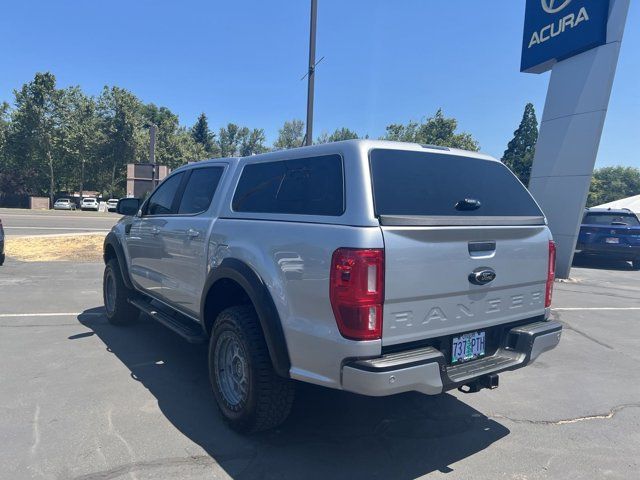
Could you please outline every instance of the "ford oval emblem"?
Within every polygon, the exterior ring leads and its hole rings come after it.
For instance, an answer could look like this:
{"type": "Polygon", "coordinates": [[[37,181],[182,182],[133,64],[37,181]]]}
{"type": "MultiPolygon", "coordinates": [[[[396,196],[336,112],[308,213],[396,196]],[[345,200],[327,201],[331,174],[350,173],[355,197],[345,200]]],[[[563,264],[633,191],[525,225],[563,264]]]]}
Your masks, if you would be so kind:
{"type": "Polygon", "coordinates": [[[470,283],[477,285],[484,285],[489,283],[496,278],[496,272],[492,268],[488,267],[481,267],[476,269],[471,273],[470,273],[468,278],[470,283]]]}

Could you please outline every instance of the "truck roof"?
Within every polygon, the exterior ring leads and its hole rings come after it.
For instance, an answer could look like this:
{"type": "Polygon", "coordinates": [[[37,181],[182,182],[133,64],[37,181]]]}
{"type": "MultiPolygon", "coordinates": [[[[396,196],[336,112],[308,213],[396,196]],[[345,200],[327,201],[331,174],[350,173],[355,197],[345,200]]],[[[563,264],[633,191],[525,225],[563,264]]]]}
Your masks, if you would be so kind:
{"type": "MultiPolygon", "coordinates": [[[[212,163],[223,161],[230,163],[237,163],[242,160],[255,161],[261,161],[271,158],[275,159],[280,158],[285,151],[287,157],[294,157],[297,155],[302,155],[307,156],[314,153],[323,154],[330,153],[347,148],[352,149],[368,150],[373,149],[389,149],[413,151],[421,151],[433,153],[445,154],[490,161],[500,161],[495,158],[483,153],[447,147],[431,145],[423,145],[416,143],[381,140],[361,139],[354,139],[336,142],[299,147],[285,150],[277,150],[247,157],[233,157],[215,158],[189,163],[188,165],[212,163]]],[[[186,167],[181,165],[176,171],[186,167]]]]}

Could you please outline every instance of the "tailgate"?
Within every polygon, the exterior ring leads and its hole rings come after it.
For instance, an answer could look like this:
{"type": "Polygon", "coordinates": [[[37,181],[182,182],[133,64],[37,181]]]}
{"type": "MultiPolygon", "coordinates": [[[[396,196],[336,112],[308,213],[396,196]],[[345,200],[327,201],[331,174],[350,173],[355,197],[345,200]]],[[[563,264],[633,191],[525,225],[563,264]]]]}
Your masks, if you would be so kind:
{"type": "Polygon", "coordinates": [[[545,226],[501,227],[408,227],[382,226],[385,248],[385,296],[383,330],[383,345],[390,345],[474,330],[544,314],[545,288],[546,283],[549,233],[545,226]],[[495,279],[486,285],[473,285],[468,277],[475,269],[491,268],[495,273],[495,279]]]}
{"type": "Polygon", "coordinates": [[[413,150],[373,149],[370,154],[374,209],[383,233],[385,249],[385,300],[383,314],[383,345],[391,345],[475,330],[544,314],[550,234],[541,211],[527,190],[503,164],[489,157],[463,152],[441,153],[413,150]]]}

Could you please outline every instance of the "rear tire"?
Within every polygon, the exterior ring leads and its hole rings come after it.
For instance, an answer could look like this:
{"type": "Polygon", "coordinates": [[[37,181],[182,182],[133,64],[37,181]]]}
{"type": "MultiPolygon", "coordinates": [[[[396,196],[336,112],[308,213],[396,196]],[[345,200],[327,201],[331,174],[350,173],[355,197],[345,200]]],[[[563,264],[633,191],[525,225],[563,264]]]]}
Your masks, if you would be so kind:
{"type": "Polygon", "coordinates": [[[256,313],[252,306],[235,306],[227,309],[220,313],[214,325],[209,345],[209,366],[210,380],[217,403],[223,418],[234,430],[242,432],[257,432],[276,427],[286,420],[290,412],[295,392],[293,382],[277,375],[273,368],[266,343],[256,313]]]}
{"type": "Polygon", "coordinates": [[[116,259],[110,259],[106,265],[103,278],[103,296],[107,319],[112,325],[127,325],[135,321],[139,316],[139,310],[128,302],[129,298],[133,295],[133,291],[127,288],[123,281],[121,269],[116,259]]]}
{"type": "Polygon", "coordinates": [[[633,270],[640,270],[640,259],[636,259],[631,262],[631,263],[633,270]]]}

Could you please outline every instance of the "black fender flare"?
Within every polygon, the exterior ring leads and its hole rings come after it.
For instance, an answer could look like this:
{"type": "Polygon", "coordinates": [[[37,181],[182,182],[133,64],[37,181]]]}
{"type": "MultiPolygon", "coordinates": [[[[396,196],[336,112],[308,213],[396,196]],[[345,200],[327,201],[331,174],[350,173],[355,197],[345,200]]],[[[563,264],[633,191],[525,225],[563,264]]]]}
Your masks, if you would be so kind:
{"type": "Polygon", "coordinates": [[[107,261],[107,248],[110,247],[114,250],[120,269],[126,287],[133,290],[134,288],[133,284],[129,275],[129,271],[124,252],[123,247],[118,238],[114,232],[109,232],[105,238],[103,248],[103,257],[106,265],[107,261]]]}
{"type": "Polygon", "coordinates": [[[286,378],[290,376],[289,372],[291,364],[280,317],[272,297],[266,285],[257,273],[249,266],[240,260],[232,258],[225,258],[219,266],[212,269],[207,278],[203,291],[200,308],[200,317],[204,327],[205,321],[205,307],[208,294],[212,286],[219,280],[228,279],[234,281],[244,289],[256,310],[274,369],[278,375],[286,378]]]}

